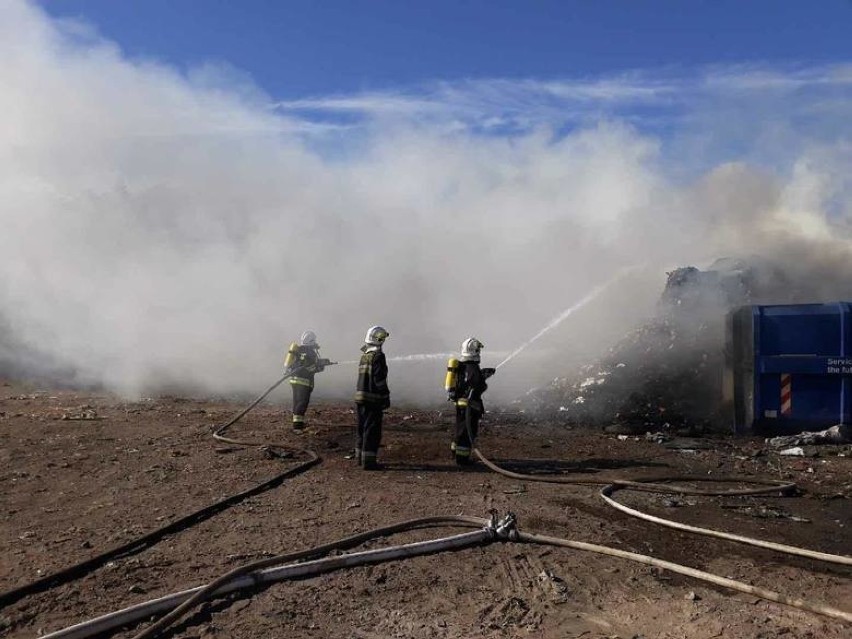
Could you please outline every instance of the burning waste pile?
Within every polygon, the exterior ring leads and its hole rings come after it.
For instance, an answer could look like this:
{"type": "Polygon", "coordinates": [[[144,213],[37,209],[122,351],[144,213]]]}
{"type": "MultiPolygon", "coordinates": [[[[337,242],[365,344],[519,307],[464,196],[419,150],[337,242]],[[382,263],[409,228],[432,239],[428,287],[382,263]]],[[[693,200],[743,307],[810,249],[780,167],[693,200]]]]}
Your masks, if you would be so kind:
{"type": "Polygon", "coordinates": [[[546,387],[533,390],[522,401],[527,412],[568,424],[615,428],[629,432],[670,431],[692,434],[729,427],[721,405],[723,372],[725,368],[725,317],[731,309],[744,304],[789,301],[775,293],[791,290],[782,271],[757,258],[746,260],[723,259],[716,262],[705,272],[691,266],[670,271],[655,317],[628,333],[600,359],[583,366],[573,376],[556,378],[546,387]]]}
{"type": "Polygon", "coordinates": [[[721,350],[711,346],[718,327],[704,322],[695,327],[683,326],[674,315],[663,315],[630,332],[600,360],[582,367],[578,377],[556,378],[547,389],[541,389],[531,394],[532,408],[539,414],[559,413],[550,416],[569,423],[606,426],[615,425],[642,432],[679,429],[704,430],[719,422],[718,395],[721,388],[720,372],[724,359],[721,350]]]}

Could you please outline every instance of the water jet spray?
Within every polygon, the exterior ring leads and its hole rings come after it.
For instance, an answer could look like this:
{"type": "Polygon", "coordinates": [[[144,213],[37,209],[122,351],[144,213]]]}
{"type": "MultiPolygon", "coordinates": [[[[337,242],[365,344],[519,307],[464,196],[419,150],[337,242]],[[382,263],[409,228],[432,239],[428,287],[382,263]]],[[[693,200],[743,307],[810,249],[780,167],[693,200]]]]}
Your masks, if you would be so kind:
{"type": "Polygon", "coordinates": [[[630,267],[623,269],[609,280],[598,286],[577,302],[556,317],[530,339],[514,350],[494,368],[498,369],[509,362],[531,345],[547,333],[558,326],[571,315],[591,302],[613,285],[625,277],[625,276],[639,268],[638,264],[630,267]]]}

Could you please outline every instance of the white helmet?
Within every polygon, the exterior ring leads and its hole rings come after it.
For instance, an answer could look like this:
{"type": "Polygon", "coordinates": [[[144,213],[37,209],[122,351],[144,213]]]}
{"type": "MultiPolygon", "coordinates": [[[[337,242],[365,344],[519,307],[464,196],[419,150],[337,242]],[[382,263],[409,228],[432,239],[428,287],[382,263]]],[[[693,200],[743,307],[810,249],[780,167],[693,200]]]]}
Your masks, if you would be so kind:
{"type": "Polygon", "coordinates": [[[303,346],[309,346],[318,347],[316,334],[312,330],[307,330],[301,334],[300,343],[303,346]]]}
{"type": "Polygon", "coordinates": [[[461,361],[480,362],[480,352],[484,345],[477,339],[473,337],[465,339],[461,346],[461,361]]]}
{"type": "Polygon", "coordinates": [[[386,329],[380,326],[372,326],[367,332],[364,341],[366,345],[373,346],[381,346],[389,334],[386,329]]]}

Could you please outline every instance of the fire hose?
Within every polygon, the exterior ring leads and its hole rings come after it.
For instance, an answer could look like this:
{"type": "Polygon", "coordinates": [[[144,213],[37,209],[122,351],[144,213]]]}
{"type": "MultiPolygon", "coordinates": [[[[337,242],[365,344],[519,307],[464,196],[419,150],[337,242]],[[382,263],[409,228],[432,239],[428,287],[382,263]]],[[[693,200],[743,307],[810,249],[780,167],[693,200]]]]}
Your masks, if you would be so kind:
{"type": "Polygon", "coordinates": [[[645,480],[627,480],[619,478],[574,478],[558,476],[550,477],[516,473],[502,468],[484,456],[477,448],[473,452],[490,469],[499,474],[515,479],[534,482],[597,486],[604,485],[599,494],[607,504],[628,515],[667,527],[700,535],[708,536],[816,560],[852,566],[852,557],[830,554],[685,524],[647,514],[619,503],[611,497],[616,491],[624,489],[665,494],[716,496],[745,496],[778,493],[785,494],[797,488],[794,483],[748,477],[698,477],[680,476],[653,478],[645,480]],[[762,484],[764,487],[723,491],[719,490],[696,489],[683,486],[671,486],[664,483],[673,481],[752,484],[762,484]]]}
{"type": "Polygon", "coordinates": [[[234,591],[253,588],[266,583],[314,575],[332,570],[434,553],[443,550],[457,549],[482,544],[497,535],[498,525],[493,521],[469,517],[429,517],[376,529],[354,536],[305,550],[262,560],[236,569],[208,585],[175,593],[117,611],[50,634],[44,637],[71,639],[91,637],[170,610],[175,612],[137,636],[150,636],[163,629],[191,607],[207,599],[234,591]],[[349,547],[378,537],[423,527],[436,525],[478,527],[478,531],[439,539],[354,553],[296,564],[290,562],[349,547]],[[259,570],[259,566],[270,566],[285,563],[282,567],[259,570]]]}
{"type": "Polygon", "coordinates": [[[269,450],[276,448],[290,449],[290,445],[261,442],[256,442],[232,439],[224,436],[225,432],[245,416],[249,412],[253,409],[283,382],[292,376],[293,372],[288,372],[276,381],[243,410],[238,413],[227,422],[214,430],[213,437],[215,440],[234,445],[243,446],[257,446],[269,450]]]}
{"type": "Polygon", "coordinates": [[[815,604],[741,582],[652,557],[595,544],[518,531],[514,515],[510,513],[499,521],[493,514],[490,520],[467,517],[438,517],[415,520],[374,530],[316,547],[251,563],[234,570],[207,585],[174,593],[145,602],[45,635],[43,639],[86,639],[168,611],[172,612],[133,638],[142,639],[154,636],[202,601],[240,590],[254,589],[265,584],[284,580],[314,576],[328,571],[413,557],[506,541],[563,547],[594,552],[650,565],[758,597],[852,624],[852,613],[822,604],[815,604]],[[436,525],[479,526],[479,530],[447,537],[297,563],[292,562],[348,547],[367,540],[407,530],[436,525]],[[274,568],[267,566],[285,564],[274,568]]]}
{"type": "MultiPolygon", "coordinates": [[[[852,622],[852,613],[821,604],[816,604],[656,558],[588,543],[517,531],[513,516],[509,515],[499,525],[494,517],[481,531],[435,540],[315,560],[297,564],[287,563],[318,556],[337,549],[348,548],[373,538],[426,526],[445,525],[481,526],[486,520],[468,517],[431,517],[385,527],[305,550],[265,559],[238,567],[209,584],[140,604],[52,633],[46,637],[90,637],[153,615],[172,611],[133,639],[146,639],[163,630],[195,606],[212,597],[270,582],[313,575],[337,569],[489,543],[499,539],[566,547],[605,554],[655,566],[759,597],[847,622],[852,622]]],[[[682,524],[645,514],[618,503],[611,496],[616,490],[626,489],[672,494],[741,496],[785,492],[795,489],[795,484],[751,478],[723,477],[665,477],[639,481],[616,478],[597,478],[545,477],[521,474],[503,469],[486,458],[479,449],[473,449],[476,456],[490,469],[505,476],[528,481],[582,485],[606,485],[600,493],[607,503],[627,514],[683,531],[706,535],[815,559],[850,565],[852,558],[824,553],[682,524]],[[762,484],[762,487],[724,491],[667,485],[671,481],[705,481],[762,484]]],[[[226,438],[223,433],[252,409],[290,375],[285,375],[247,407],[228,422],[214,431],[216,440],[239,445],[255,446],[261,443],[226,438]]],[[[306,450],[312,457],[291,472],[319,462],[319,457],[306,450]]],[[[288,447],[280,444],[262,444],[268,450],[288,447]]]]}

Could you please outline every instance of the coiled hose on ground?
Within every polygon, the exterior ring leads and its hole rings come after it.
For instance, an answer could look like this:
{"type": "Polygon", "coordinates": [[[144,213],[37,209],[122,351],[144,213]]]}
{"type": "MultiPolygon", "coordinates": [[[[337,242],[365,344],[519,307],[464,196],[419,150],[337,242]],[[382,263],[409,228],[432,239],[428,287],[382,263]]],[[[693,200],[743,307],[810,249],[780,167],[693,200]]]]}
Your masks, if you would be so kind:
{"type": "Polygon", "coordinates": [[[473,453],[490,469],[499,474],[515,479],[535,482],[577,485],[604,486],[599,493],[605,502],[614,508],[634,517],[667,527],[699,535],[703,535],[817,560],[845,565],[852,565],[852,557],[830,554],[797,547],[689,525],[658,517],[630,508],[614,500],[612,496],[617,490],[631,490],[664,494],[715,496],[749,496],[778,493],[787,494],[796,489],[796,484],[760,478],[727,476],[713,477],[699,477],[679,476],[650,478],[646,480],[627,480],[620,478],[575,478],[560,476],[545,476],[516,473],[502,468],[484,456],[477,448],[473,453]],[[725,491],[668,485],[664,482],[678,482],[760,484],[758,488],[737,489],[725,491]]]}
{"type": "MultiPolygon", "coordinates": [[[[388,526],[312,548],[260,560],[234,569],[209,584],[147,602],[52,633],[46,637],[83,639],[157,614],[172,611],[133,639],[148,639],[163,631],[194,607],[212,597],[278,580],[313,575],[341,568],[490,543],[499,539],[580,549],[643,563],[852,624],[852,613],[828,606],[793,598],[748,584],[652,557],[589,543],[518,531],[515,527],[514,517],[510,515],[511,525],[471,517],[430,517],[388,526]],[[350,548],[367,540],[421,527],[439,525],[486,526],[480,531],[434,540],[294,564],[293,562],[319,556],[334,550],[350,548]]],[[[562,476],[549,477],[521,474],[504,469],[485,457],[478,448],[473,453],[490,469],[502,475],[527,481],[580,485],[604,485],[600,493],[607,503],[627,514],[668,527],[818,560],[852,566],[852,558],[824,553],[713,530],[691,526],[645,514],[618,503],[611,496],[618,490],[634,490],[657,493],[714,496],[737,496],[786,493],[795,489],[795,484],[766,479],[738,477],[666,477],[644,480],[628,480],[620,478],[574,478],[562,476]],[[670,485],[671,481],[760,484],[759,487],[723,491],[670,485]]],[[[287,449],[287,445],[248,442],[225,437],[224,432],[239,420],[289,376],[285,375],[245,409],[213,433],[216,440],[237,445],[262,445],[268,449],[287,449]]],[[[320,459],[309,450],[312,457],[307,463],[316,464],[320,459]]]]}

